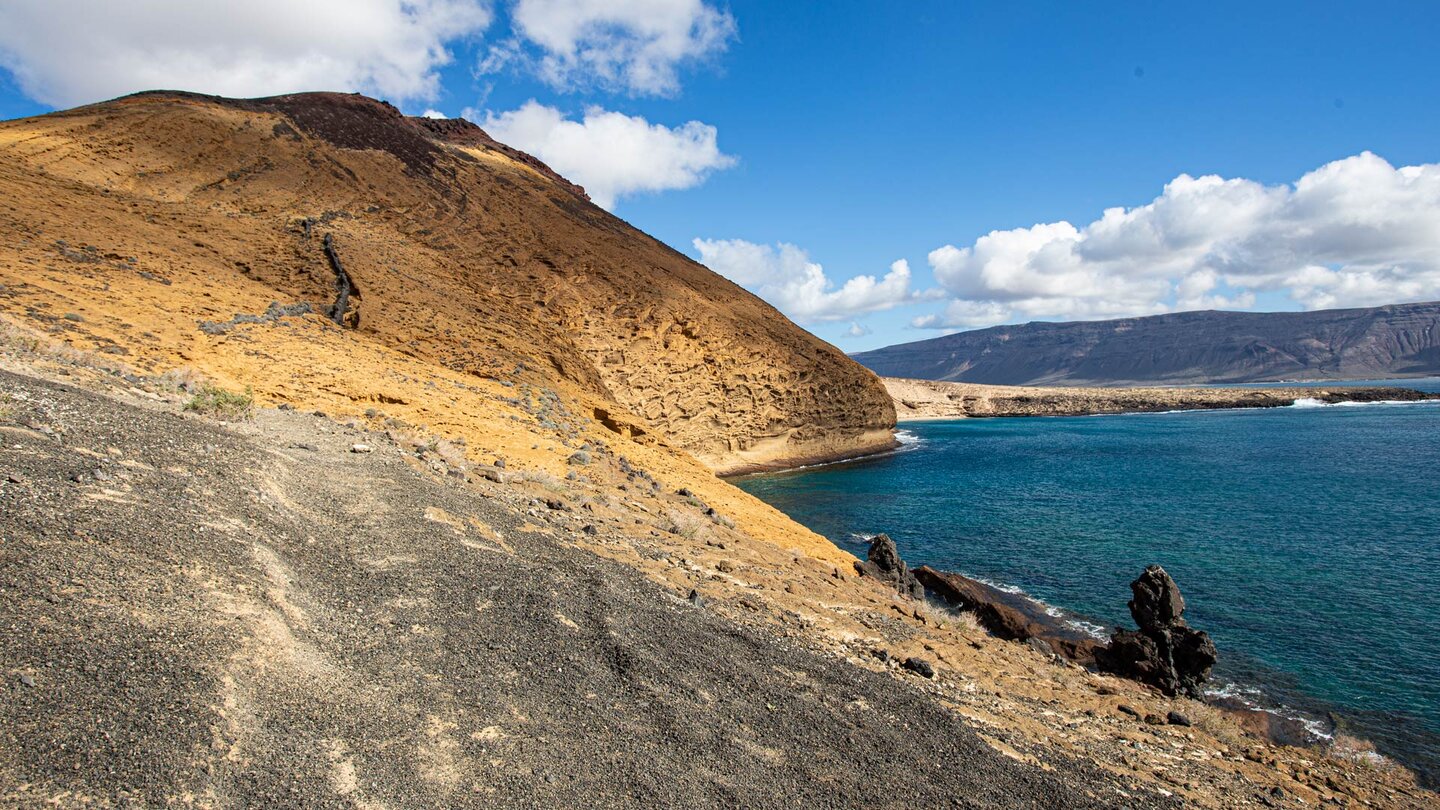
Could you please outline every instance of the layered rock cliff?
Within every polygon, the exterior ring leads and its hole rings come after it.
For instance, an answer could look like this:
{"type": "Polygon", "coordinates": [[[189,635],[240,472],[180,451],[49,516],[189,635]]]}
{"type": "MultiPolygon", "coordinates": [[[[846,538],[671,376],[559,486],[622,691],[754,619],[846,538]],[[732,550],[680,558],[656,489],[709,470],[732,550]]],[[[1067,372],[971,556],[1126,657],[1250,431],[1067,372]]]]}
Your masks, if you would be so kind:
{"type": "MultiPolygon", "coordinates": [[[[382,349],[477,379],[541,387],[567,386],[582,403],[568,406],[624,435],[683,449],[717,472],[732,472],[862,453],[890,446],[893,406],[875,377],[743,290],[590,203],[582,191],[529,156],[496,142],[471,123],[407,118],[385,103],[360,96],[316,93],[245,101],[159,92],[0,125],[0,239],[0,309],[38,321],[77,346],[127,354],[143,370],[188,364],[254,388],[264,398],[303,402],[305,393],[284,370],[300,351],[233,345],[256,336],[228,329],[265,310],[269,302],[310,309],[343,329],[350,353],[382,349]]],[[[380,384],[358,368],[351,400],[399,404],[403,379],[380,384]]]]}
{"type": "Polygon", "coordinates": [[[966,332],[855,354],[854,358],[882,376],[1006,385],[1161,384],[1231,383],[1278,380],[1376,379],[1440,374],[1440,306],[1440,302],[1330,311],[1265,313],[1203,311],[1104,321],[1007,325],[966,332]]]}

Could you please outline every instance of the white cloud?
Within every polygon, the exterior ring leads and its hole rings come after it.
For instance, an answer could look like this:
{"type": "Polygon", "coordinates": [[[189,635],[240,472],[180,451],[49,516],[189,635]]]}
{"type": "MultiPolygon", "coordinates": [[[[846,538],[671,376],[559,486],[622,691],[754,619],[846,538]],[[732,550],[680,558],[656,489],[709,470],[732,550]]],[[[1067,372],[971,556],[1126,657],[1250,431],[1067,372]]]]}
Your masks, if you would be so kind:
{"type": "Polygon", "coordinates": [[[820,264],[811,261],[805,251],[792,244],[762,245],[738,239],[696,239],[692,243],[709,268],[754,292],[789,316],[803,323],[847,319],[864,313],[890,309],[917,300],[918,296],[910,291],[911,273],[908,263],[902,259],[891,264],[889,272],[879,279],[872,275],[861,275],[848,279],[837,289],[820,264]]]}
{"type": "Polygon", "coordinates": [[[583,186],[597,204],[610,210],[621,197],[642,193],[689,188],[700,184],[711,172],[734,166],[735,158],[719,151],[716,128],[694,120],[674,128],[649,123],[645,118],[589,107],[580,121],[568,119],[559,110],[531,101],[514,111],[479,115],[468,109],[464,116],[478,121],[496,140],[535,155],[566,178],[583,186]]]}
{"type": "Polygon", "coordinates": [[[942,329],[975,328],[992,325],[1003,322],[1009,316],[1009,308],[996,302],[985,302],[962,300],[952,300],[947,305],[943,313],[926,315],[912,319],[911,326],[917,328],[938,328],[942,329]]]}
{"type": "Polygon", "coordinates": [[[941,328],[982,326],[1022,317],[1077,319],[1131,316],[1198,308],[1247,308],[1255,306],[1257,293],[1281,292],[1307,309],[1373,305],[1440,298],[1440,163],[1398,168],[1367,152],[1316,168],[1291,185],[1266,186],[1250,180],[1180,175],[1151,203],[1131,209],[1113,208],[1081,229],[1063,221],[989,233],[963,249],[948,244],[928,254],[936,278],[954,298],[943,314],[914,319],[915,326],[941,328]]]}
{"type": "Polygon", "coordinates": [[[372,93],[398,100],[435,98],[440,83],[435,69],[451,61],[445,42],[481,33],[492,19],[488,0],[248,0],[241,2],[182,0],[95,2],[91,0],[6,0],[0,4],[0,65],[11,71],[25,94],[44,103],[64,107],[149,89],[179,89],[231,96],[257,96],[309,90],[350,90],[372,93]]]}
{"type": "Polygon", "coordinates": [[[422,113],[422,117],[432,119],[444,119],[449,118],[443,112],[431,108],[426,110],[422,113]]]}
{"type": "Polygon", "coordinates": [[[873,333],[871,329],[856,322],[851,322],[848,328],[844,331],[843,336],[850,338],[858,338],[867,336],[873,333]]]}
{"type": "Polygon", "coordinates": [[[595,87],[641,95],[670,95],[678,90],[677,66],[722,52],[736,32],[734,17],[699,0],[518,0],[511,14],[516,38],[494,45],[478,67],[483,72],[493,72],[515,62],[527,62],[543,80],[560,90],[595,87]],[[521,39],[539,52],[534,56],[522,45],[521,39]]]}

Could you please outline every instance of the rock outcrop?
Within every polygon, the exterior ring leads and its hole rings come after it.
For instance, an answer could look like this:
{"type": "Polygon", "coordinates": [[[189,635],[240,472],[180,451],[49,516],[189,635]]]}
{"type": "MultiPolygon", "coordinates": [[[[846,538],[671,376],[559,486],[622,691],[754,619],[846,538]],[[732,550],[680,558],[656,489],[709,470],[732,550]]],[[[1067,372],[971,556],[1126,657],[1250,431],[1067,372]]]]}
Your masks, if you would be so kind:
{"type": "Polygon", "coordinates": [[[881,533],[872,538],[866,561],[857,561],[853,564],[858,574],[875,578],[890,584],[901,594],[911,598],[923,598],[924,588],[900,556],[893,540],[887,534],[881,533]]]}
{"type": "Polygon", "coordinates": [[[1280,380],[1377,379],[1440,374],[1440,301],[1357,309],[1304,312],[1257,313],[1202,311],[1103,321],[1002,325],[854,354],[855,359],[883,376],[1005,385],[1064,385],[1233,383],[1280,380]]]}
{"type": "Polygon", "coordinates": [[[1150,565],[1131,585],[1134,596],[1129,605],[1131,615],[1139,626],[1139,630],[1116,630],[1108,647],[1097,651],[1096,660],[1101,669],[1154,686],[1168,695],[1183,694],[1198,698],[1200,687],[1208,678],[1217,658],[1217,650],[1206,632],[1190,628],[1184,619],[1185,603],[1176,583],[1160,565],[1150,565]]]}
{"type": "Polygon", "coordinates": [[[959,574],[941,571],[922,565],[913,572],[924,587],[953,608],[973,613],[979,625],[996,638],[1026,642],[1034,640],[1036,648],[1085,665],[1093,663],[1098,642],[1065,625],[1047,614],[1033,601],[1005,592],[959,574]]]}

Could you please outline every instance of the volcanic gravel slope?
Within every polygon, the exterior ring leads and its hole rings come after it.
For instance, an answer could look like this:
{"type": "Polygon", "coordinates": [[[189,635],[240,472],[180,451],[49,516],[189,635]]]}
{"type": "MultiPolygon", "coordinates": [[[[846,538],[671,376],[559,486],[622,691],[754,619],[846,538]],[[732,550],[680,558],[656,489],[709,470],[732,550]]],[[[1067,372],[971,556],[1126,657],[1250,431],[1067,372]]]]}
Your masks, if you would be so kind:
{"type": "MultiPolygon", "coordinates": [[[[268,410],[240,429],[10,373],[0,373],[10,424],[0,426],[0,674],[0,788],[6,805],[115,803],[127,797],[146,807],[178,802],[237,807],[750,806],[1100,807],[1121,800],[1112,777],[1081,763],[1053,756],[1042,768],[1006,757],[981,741],[965,722],[911,686],[729,622],[664,590],[638,573],[567,544],[562,518],[414,468],[372,438],[311,414],[268,410]],[[351,452],[369,440],[374,452],[351,452]]],[[[1123,802],[1137,807],[1159,801],[1131,791],[1123,802]]]]}

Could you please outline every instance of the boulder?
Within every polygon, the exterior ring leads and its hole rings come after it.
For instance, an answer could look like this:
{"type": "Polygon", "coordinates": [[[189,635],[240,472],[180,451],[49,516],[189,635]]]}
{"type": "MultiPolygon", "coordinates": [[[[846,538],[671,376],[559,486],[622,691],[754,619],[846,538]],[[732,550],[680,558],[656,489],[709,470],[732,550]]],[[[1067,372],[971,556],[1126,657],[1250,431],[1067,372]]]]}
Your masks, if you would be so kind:
{"type": "Polygon", "coordinates": [[[1008,593],[961,575],[921,566],[912,572],[923,586],[953,608],[971,612],[981,627],[999,639],[1027,642],[1033,639],[1043,642],[1044,651],[1087,666],[1093,664],[1098,642],[1084,636],[1043,611],[1039,605],[1023,597],[1008,593]]]}
{"type": "Polygon", "coordinates": [[[1132,616],[1139,626],[1139,630],[1118,630],[1112,635],[1109,646],[1095,651],[1095,659],[1099,669],[1151,685],[1172,696],[1180,694],[1198,697],[1201,685],[1208,679],[1219,654],[1207,633],[1189,627],[1183,617],[1185,605],[1177,585],[1162,567],[1152,564],[1130,585],[1134,596],[1129,605],[1132,616]]]}
{"type": "Polygon", "coordinates": [[[869,576],[892,584],[900,594],[917,599],[924,597],[924,589],[900,556],[894,542],[888,535],[881,533],[872,538],[867,560],[855,562],[855,569],[860,576],[869,576]]]}
{"type": "Polygon", "coordinates": [[[921,584],[955,609],[972,611],[979,623],[987,632],[1001,639],[1022,641],[1044,634],[1044,629],[1018,609],[1002,601],[1002,594],[997,590],[961,575],[921,566],[913,572],[921,584]]]}
{"type": "Polygon", "coordinates": [[[1185,610],[1184,600],[1175,582],[1160,565],[1150,565],[1131,585],[1133,596],[1128,605],[1132,616],[1142,630],[1165,628],[1180,620],[1185,610]]]}

